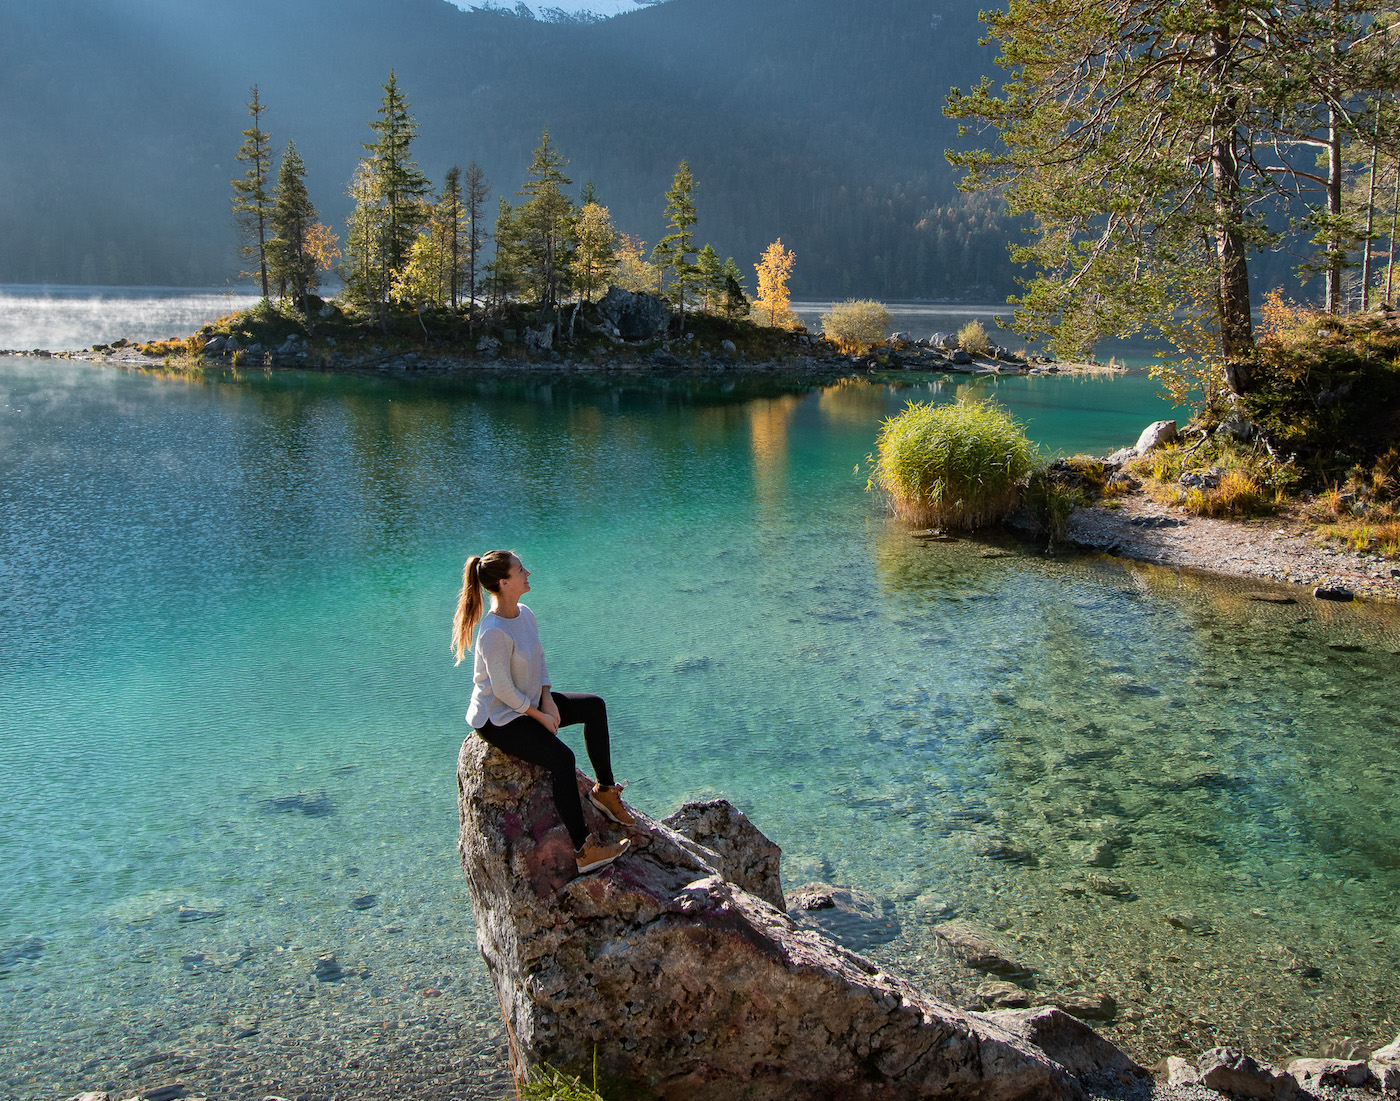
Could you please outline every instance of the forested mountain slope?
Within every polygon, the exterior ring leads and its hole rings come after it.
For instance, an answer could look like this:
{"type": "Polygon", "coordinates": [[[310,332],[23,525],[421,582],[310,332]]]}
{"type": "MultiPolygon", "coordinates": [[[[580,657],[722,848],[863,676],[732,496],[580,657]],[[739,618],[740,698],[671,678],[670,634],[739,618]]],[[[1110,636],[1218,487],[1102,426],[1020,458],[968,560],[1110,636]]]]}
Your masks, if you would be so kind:
{"type": "Polygon", "coordinates": [[[942,150],[957,139],[940,111],[949,85],[967,86],[991,66],[993,50],[978,46],[977,3],[972,0],[674,0],[597,24],[554,24],[490,12],[462,12],[444,0],[50,0],[0,0],[0,281],[221,283],[238,270],[228,198],[250,85],[258,83],[276,150],[294,138],[308,167],[310,188],[324,218],[340,229],[350,204],[345,191],[392,66],[421,126],[415,156],[436,184],[450,165],[479,161],[498,193],[514,194],[543,127],[568,158],[576,185],[592,179],[619,228],[654,243],[662,228],[663,194],[680,159],[688,158],[700,184],[698,237],[750,268],[762,248],[779,235],[798,255],[793,287],[798,294],[868,294],[887,298],[987,296],[1010,289],[1006,226],[992,214],[995,203],[958,196],[942,150]]]}

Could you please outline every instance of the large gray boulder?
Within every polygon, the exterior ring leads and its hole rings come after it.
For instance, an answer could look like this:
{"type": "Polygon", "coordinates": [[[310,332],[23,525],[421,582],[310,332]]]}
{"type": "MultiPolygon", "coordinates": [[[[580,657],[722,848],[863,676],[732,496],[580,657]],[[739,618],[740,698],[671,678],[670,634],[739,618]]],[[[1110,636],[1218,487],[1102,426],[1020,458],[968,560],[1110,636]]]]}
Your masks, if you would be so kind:
{"type": "Polygon", "coordinates": [[[611,285],[598,306],[601,316],[614,327],[622,339],[632,341],[650,340],[664,337],[670,324],[671,312],[669,305],[660,297],[642,292],[630,292],[611,285]]]}
{"type": "MultiPolygon", "coordinates": [[[[460,854],[471,892],[478,941],[523,1062],[551,1064],[590,1079],[595,1061],[602,1091],[686,1101],[858,1099],[958,1097],[980,1101],[1082,1097],[1076,1073],[1132,1065],[1115,1047],[1073,1042],[1056,1060],[1035,1045],[1034,1035],[1059,1037],[1087,1026],[1059,1021],[1058,1010],[1041,1011],[1032,1028],[1019,1019],[1000,1020],[948,1007],[812,931],[798,929],[787,915],[723,877],[723,860],[706,858],[704,847],[637,811],[630,852],[599,874],[576,878],[570,842],[553,805],[547,773],[468,737],[459,756],[460,854]]],[[[617,833],[584,801],[590,827],[612,837],[617,833]]]]}
{"type": "Polygon", "coordinates": [[[1174,442],[1179,438],[1176,421],[1172,420],[1156,421],[1146,427],[1139,436],[1134,448],[1136,455],[1141,456],[1174,442]]]}
{"type": "Polygon", "coordinates": [[[664,820],[664,824],[707,850],[701,857],[716,868],[724,878],[782,911],[787,909],[780,879],[781,849],[752,824],[745,814],[727,800],[718,799],[704,802],[688,803],[664,820]]]}

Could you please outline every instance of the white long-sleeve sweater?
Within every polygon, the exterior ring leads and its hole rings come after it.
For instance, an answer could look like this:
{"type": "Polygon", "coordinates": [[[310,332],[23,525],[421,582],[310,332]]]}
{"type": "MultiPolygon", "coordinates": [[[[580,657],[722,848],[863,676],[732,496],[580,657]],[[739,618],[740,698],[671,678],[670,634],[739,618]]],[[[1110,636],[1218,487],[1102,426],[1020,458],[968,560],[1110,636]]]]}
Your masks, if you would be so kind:
{"type": "Polygon", "coordinates": [[[543,686],[550,683],[549,676],[535,618],[527,605],[519,604],[517,617],[506,619],[490,611],[483,617],[477,634],[474,655],[473,691],[465,720],[476,730],[488,723],[503,725],[525,715],[530,706],[539,706],[543,686]]]}

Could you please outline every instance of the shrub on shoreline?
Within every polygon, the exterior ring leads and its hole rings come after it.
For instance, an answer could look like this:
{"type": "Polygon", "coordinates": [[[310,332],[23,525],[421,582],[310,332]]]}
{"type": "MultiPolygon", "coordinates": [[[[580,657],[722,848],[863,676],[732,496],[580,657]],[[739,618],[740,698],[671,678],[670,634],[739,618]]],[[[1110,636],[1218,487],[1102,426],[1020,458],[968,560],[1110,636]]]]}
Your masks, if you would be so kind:
{"type": "Polygon", "coordinates": [[[992,345],[990,338],[985,328],[979,320],[973,320],[968,322],[960,328],[957,337],[959,347],[974,356],[986,355],[990,353],[992,345]]]}
{"type": "Polygon", "coordinates": [[[909,404],[904,411],[884,421],[871,462],[869,488],[882,490],[892,510],[903,519],[921,526],[971,530],[1001,521],[1019,505],[1024,483],[1034,464],[1036,450],[1014,419],[992,401],[960,400],[952,405],[909,404]]]}
{"type": "Polygon", "coordinates": [[[821,323],[827,337],[843,352],[849,354],[862,354],[886,339],[891,323],[890,311],[881,303],[873,300],[851,300],[833,305],[830,311],[821,316],[821,323]]]}

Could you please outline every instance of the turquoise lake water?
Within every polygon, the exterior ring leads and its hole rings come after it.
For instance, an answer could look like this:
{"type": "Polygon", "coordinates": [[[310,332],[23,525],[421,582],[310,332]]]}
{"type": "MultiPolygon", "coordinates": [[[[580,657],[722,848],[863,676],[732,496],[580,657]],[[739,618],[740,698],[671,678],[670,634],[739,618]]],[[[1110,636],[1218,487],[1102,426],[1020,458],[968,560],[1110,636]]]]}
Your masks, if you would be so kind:
{"type": "Polygon", "coordinates": [[[1047,451],[1111,451],[1166,411],[1146,377],[864,381],[792,390],[773,380],[492,379],[423,383],[289,373],[193,383],[56,361],[0,358],[0,1036],[0,1096],[40,1097],[177,1079],[225,1097],[342,1086],[406,1060],[467,1096],[502,1088],[497,1012],[477,956],[456,851],[455,765],[470,674],[450,662],[448,625],[465,555],[504,545],[522,554],[556,685],[605,695],[630,801],[659,817],[690,799],[726,795],[783,847],[785,885],[821,880],[859,887],[884,902],[898,929],[874,953],[951,996],[969,996],[977,980],[951,977],[930,930],[949,913],[992,927],[1037,974],[1037,989],[1109,994],[1120,1010],[1105,1032],[1143,1058],[1237,1041],[1261,1055],[1310,1050],[1343,1033],[1380,1044],[1395,1037],[1400,945],[1400,722],[1395,715],[1400,618],[1377,607],[1260,603],[1240,585],[1103,559],[1052,558],[1012,542],[923,543],[884,516],[857,473],[881,420],[910,400],[951,400],[962,387],[996,394],[1047,451]],[[313,967],[333,952],[345,977],[318,982],[313,967]]]}

